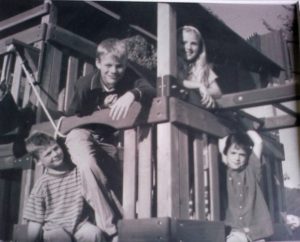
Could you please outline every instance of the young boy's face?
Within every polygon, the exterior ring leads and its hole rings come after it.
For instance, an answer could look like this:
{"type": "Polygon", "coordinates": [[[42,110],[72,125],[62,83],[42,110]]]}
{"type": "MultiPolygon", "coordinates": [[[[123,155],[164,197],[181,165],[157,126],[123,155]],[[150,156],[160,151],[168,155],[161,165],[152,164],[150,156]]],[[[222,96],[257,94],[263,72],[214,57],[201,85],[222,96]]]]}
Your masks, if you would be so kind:
{"type": "Polygon", "coordinates": [[[100,70],[101,74],[101,78],[105,85],[110,88],[113,88],[123,76],[124,73],[126,68],[126,58],[120,58],[116,56],[113,54],[107,54],[102,56],[101,55],[100,59],[97,59],[96,64],[97,68],[100,70]]]}
{"type": "Polygon", "coordinates": [[[239,146],[235,144],[232,144],[229,148],[226,155],[227,159],[227,163],[226,161],[228,167],[233,170],[239,170],[243,168],[247,161],[248,157],[248,155],[246,151],[239,146]]]}
{"type": "Polygon", "coordinates": [[[60,170],[65,166],[64,161],[64,156],[63,151],[59,145],[55,143],[52,143],[54,144],[48,146],[39,153],[39,161],[41,162],[44,167],[55,170],[60,170]]]}

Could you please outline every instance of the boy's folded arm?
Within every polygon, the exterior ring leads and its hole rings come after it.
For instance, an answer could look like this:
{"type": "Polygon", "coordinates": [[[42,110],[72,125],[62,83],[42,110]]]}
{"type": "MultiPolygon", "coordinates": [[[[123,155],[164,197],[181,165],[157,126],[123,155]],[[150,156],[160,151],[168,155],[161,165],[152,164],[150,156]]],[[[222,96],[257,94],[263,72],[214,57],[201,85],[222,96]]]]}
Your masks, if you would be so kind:
{"type": "Polygon", "coordinates": [[[227,136],[224,137],[218,140],[218,148],[222,158],[222,160],[226,165],[226,155],[224,154],[224,150],[227,138],[229,137],[227,136]]]}
{"type": "Polygon", "coordinates": [[[39,236],[40,238],[42,228],[42,224],[37,222],[31,221],[29,221],[28,224],[27,238],[28,240],[26,241],[33,242],[38,241],[39,236]]]}

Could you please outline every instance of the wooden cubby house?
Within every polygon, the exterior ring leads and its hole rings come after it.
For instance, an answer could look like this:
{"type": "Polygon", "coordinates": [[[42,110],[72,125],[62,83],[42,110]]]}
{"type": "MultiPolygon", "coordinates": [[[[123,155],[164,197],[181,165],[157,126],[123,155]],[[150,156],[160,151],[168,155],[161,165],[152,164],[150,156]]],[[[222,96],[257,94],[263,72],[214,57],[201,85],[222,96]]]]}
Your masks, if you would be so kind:
{"type": "Polygon", "coordinates": [[[59,132],[65,133],[76,127],[91,123],[109,125],[124,132],[120,141],[123,152],[123,197],[124,219],[119,223],[120,241],[147,241],[224,242],[224,227],[220,219],[219,158],[217,143],[219,137],[224,137],[241,124],[256,128],[262,135],[265,141],[264,156],[266,163],[264,171],[264,193],[276,228],[284,227],[280,212],[285,211],[282,168],[281,163],[284,159],[284,148],[276,136],[271,131],[298,125],[298,115],[279,103],[299,98],[298,85],[288,84],[275,87],[266,87],[282,72],[283,68],[252,47],[222,22],[198,3],[115,2],[69,1],[3,1],[4,9],[1,5],[0,38],[0,60],[1,80],[6,80],[18,110],[24,111],[21,124],[9,124],[7,130],[1,130],[0,143],[0,241],[22,240],[26,226],[22,218],[23,207],[35,180],[42,172],[22,150],[22,141],[32,130],[41,130],[54,133],[54,130],[33,93],[22,66],[26,65],[31,71],[43,101],[48,109],[67,110],[75,82],[79,77],[93,70],[96,44],[106,37],[126,38],[137,35],[141,36],[157,49],[157,69],[150,70],[132,61],[129,68],[138,75],[145,77],[156,87],[157,96],[148,110],[136,103],[132,106],[128,117],[120,121],[113,121],[108,116],[108,110],[97,111],[93,115],[85,117],[70,117],[62,119],[59,132]],[[209,60],[214,66],[220,78],[219,84],[224,94],[218,101],[219,108],[211,112],[184,100],[184,91],[176,81],[176,28],[186,24],[194,25],[199,28],[206,42],[209,60]],[[286,115],[261,119],[243,112],[242,108],[262,106],[267,104],[275,105],[285,111],[286,115]],[[29,107],[33,108],[35,115],[34,121],[25,119],[29,107]],[[16,55],[16,49],[27,62],[23,64],[20,55],[16,55]],[[17,48],[13,50],[7,48],[13,44],[17,48]]]}

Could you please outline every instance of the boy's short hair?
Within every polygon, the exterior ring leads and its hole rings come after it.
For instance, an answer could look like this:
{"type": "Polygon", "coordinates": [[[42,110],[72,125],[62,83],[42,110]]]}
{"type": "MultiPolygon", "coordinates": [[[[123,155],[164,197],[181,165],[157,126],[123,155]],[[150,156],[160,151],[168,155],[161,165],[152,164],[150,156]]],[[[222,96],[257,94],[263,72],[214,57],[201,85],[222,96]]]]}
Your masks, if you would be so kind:
{"type": "Polygon", "coordinates": [[[252,141],[246,133],[237,133],[229,135],[226,141],[225,146],[223,152],[226,155],[230,146],[233,144],[237,145],[239,147],[244,150],[247,154],[248,156],[251,153],[253,145],[254,145],[252,141]]]}
{"type": "Polygon", "coordinates": [[[27,152],[31,154],[35,159],[37,162],[40,158],[40,153],[47,148],[47,147],[58,143],[54,138],[47,134],[42,132],[36,132],[31,135],[25,140],[25,144],[27,152]]]}
{"type": "Polygon", "coordinates": [[[125,40],[121,40],[114,38],[108,38],[99,43],[97,47],[97,51],[96,58],[101,61],[101,57],[104,55],[108,54],[112,54],[120,59],[125,58],[127,59],[128,54],[127,51],[127,47],[126,42],[125,40]]]}

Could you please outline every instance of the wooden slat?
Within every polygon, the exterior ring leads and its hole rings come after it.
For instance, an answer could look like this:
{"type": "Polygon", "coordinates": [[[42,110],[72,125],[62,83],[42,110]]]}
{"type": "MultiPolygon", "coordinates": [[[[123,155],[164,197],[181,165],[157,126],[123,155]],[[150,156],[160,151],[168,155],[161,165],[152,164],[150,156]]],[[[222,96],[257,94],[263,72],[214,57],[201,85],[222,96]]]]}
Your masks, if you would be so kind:
{"type": "Polygon", "coordinates": [[[157,124],[157,217],[180,217],[179,201],[179,161],[178,152],[179,146],[177,137],[174,135],[178,132],[177,130],[178,128],[174,125],[170,123],[157,124]]]}
{"type": "Polygon", "coordinates": [[[21,190],[19,206],[19,212],[18,223],[22,224],[23,223],[25,222],[23,218],[23,212],[26,201],[27,201],[30,194],[31,189],[33,185],[33,170],[31,169],[26,169],[22,171],[21,190]]]}
{"type": "Polygon", "coordinates": [[[209,182],[210,180],[209,186],[210,190],[211,214],[211,219],[215,221],[219,221],[220,219],[220,201],[219,180],[219,164],[218,155],[217,140],[210,137],[209,142],[208,148],[209,166],[209,182]]]}
{"type": "Polygon", "coordinates": [[[12,27],[29,20],[47,14],[49,9],[49,5],[48,4],[45,4],[38,6],[29,10],[14,16],[10,18],[4,20],[0,22],[0,31],[2,31],[8,28],[12,27]]]}
{"type": "Polygon", "coordinates": [[[88,57],[94,59],[96,54],[96,44],[93,42],[69,31],[57,26],[58,25],[48,24],[47,36],[47,40],[54,42],[68,48],[72,50],[88,57]]]}
{"type": "Polygon", "coordinates": [[[137,179],[137,147],[136,130],[134,129],[124,130],[124,166],[123,170],[124,174],[123,179],[123,198],[124,218],[136,218],[136,203],[137,189],[136,185],[137,179]]]}
{"type": "Polygon", "coordinates": [[[75,83],[78,78],[78,67],[79,63],[78,59],[72,56],[70,56],[68,60],[68,67],[66,84],[65,89],[64,108],[65,111],[67,111],[67,108],[70,106],[71,98],[74,94],[74,89],[75,83]]]}
{"type": "MultiPolygon", "coordinates": [[[[43,68],[41,83],[41,97],[43,101],[47,108],[54,110],[56,110],[58,103],[57,103],[59,92],[59,86],[62,64],[62,51],[56,47],[50,44],[48,44],[46,48],[46,53],[43,68]]],[[[40,107],[37,114],[37,119],[39,122],[45,120],[42,115],[44,111],[40,107]]]]}
{"type": "Polygon", "coordinates": [[[25,83],[24,93],[22,101],[22,108],[26,107],[29,102],[31,93],[31,87],[29,83],[27,81],[23,80],[25,83]]]}
{"type": "Polygon", "coordinates": [[[94,71],[94,65],[90,64],[92,63],[85,62],[83,66],[83,75],[86,75],[94,71]]]}
{"type": "Polygon", "coordinates": [[[259,129],[263,131],[268,131],[272,130],[288,128],[292,127],[299,126],[299,118],[294,117],[289,115],[283,115],[281,116],[272,117],[268,118],[262,118],[264,125],[259,129]]]}
{"type": "Polygon", "coordinates": [[[140,126],[139,131],[138,157],[139,164],[138,165],[138,218],[151,218],[152,198],[152,141],[152,126],[140,126]]]}
{"type": "Polygon", "coordinates": [[[229,131],[227,127],[220,123],[217,117],[208,111],[193,105],[187,103],[175,98],[171,97],[170,100],[170,121],[179,124],[184,125],[190,128],[193,128],[199,131],[202,131],[217,137],[223,137],[227,135],[229,131]]]}
{"type": "Polygon", "coordinates": [[[7,37],[0,40],[0,55],[6,53],[7,51],[7,43],[14,39],[21,41],[27,44],[30,44],[43,40],[43,39],[45,35],[47,26],[44,24],[42,24],[17,33],[7,37]]]}
{"type": "Polygon", "coordinates": [[[263,156],[262,158],[266,168],[266,180],[268,199],[268,203],[269,211],[273,221],[274,221],[275,215],[275,211],[274,198],[273,193],[274,195],[273,188],[273,178],[272,165],[270,161],[269,157],[263,156]]]}
{"type": "Polygon", "coordinates": [[[16,103],[18,103],[19,93],[22,77],[22,65],[21,67],[22,62],[21,58],[18,56],[17,55],[14,67],[13,80],[12,82],[11,93],[16,103]]]}
{"type": "Polygon", "coordinates": [[[299,85],[297,84],[289,84],[275,87],[271,87],[260,89],[230,94],[224,95],[219,99],[217,101],[219,107],[223,109],[241,108],[252,107],[260,105],[272,104],[280,102],[288,101],[298,99],[300,98],[299,85]]]}
{"type": "Polygon", "coordinates": [[[189,160],[188,133],[186,128],[181,127],[176,130],[178,131],[176,139],[178,140],[178,151],[179,173],[179,200],[180,218],[183,219],[188,219],[189,217],[189,202],[190,192],[189,187],[190,189],[189,182],[189,160]]]}
{"type": "Polygon", "coordinates": [[[202,139],[202,135],[198,132],[197,132],[194,137],[193,146],[193,153],[194,169],[194,180],[195,200],[194,199],[195,207],[195,219],[201,220],[205,220],[205,209],[204,190],[205,192],[204,185],[204,164],[203,149],[204,147],[202,139]]]}

